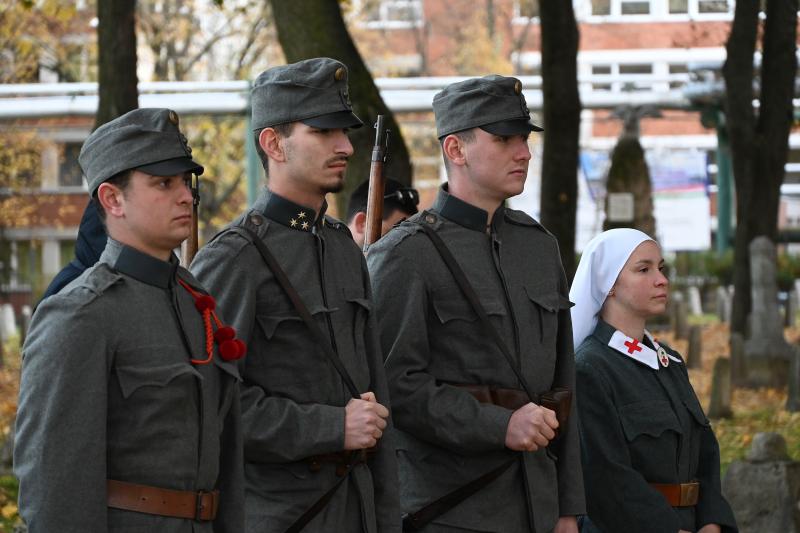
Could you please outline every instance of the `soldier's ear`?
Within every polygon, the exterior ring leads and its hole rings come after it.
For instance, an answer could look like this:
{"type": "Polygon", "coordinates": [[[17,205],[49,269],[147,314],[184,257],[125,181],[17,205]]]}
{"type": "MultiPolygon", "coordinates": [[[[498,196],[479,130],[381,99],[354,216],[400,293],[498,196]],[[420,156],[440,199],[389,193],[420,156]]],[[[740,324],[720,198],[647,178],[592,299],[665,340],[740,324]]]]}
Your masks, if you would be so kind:
{"type": "Polygon", "coordinates": [[[267,155],[271,159],[281,162],[286,160],[283,139],[273,128],[264,128],[260,133],[258,138],[260,147],[267,155]]]}
{"type": "Polygon", "coordinates": [[[445,137],[442,146],[444,155],[453,165],[461,166],[465,164],[465,156],[464,143],[457,135],[449,135],[445,137]]]}
{"type": "Polygon", "coordinates": [[[99,185],[97,192],[97,198],[104,210],[108,218],[114,217],[118,218],[124,216],[124,199],[123,192],[118,186],[105,182],[99,185]]]}

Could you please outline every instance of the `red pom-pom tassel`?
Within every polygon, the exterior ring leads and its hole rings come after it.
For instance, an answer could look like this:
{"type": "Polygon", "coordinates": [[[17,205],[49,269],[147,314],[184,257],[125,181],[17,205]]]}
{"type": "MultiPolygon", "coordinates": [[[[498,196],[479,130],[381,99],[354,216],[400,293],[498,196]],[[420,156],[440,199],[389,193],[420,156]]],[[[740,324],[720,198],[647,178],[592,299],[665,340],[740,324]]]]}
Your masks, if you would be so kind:
{"type": "Polygon", "coordinates": [[[214,334],[214,338],[217,343],[220,344],[225,341],[230,340],[235,338],[235,329],[229,326],[223,326],[218,328],[214,334]]]}
{"type": "Polygon", "coordinates": [[[215,309],[216,304],[215,300],[212,296],[208,295],[201,295],[196,298],[195,302],[195,306],[198,311],[202,313],[207,310],[212,311],[215,309]]]}
{"type": "Polygon", "coordinates": [[[246,351],[245,345],[241,340],[235,339],[228,339],[219,344],[219,353],[221,358],[226,361],[230,361],[237,360],[243,357],[246,351]]]}

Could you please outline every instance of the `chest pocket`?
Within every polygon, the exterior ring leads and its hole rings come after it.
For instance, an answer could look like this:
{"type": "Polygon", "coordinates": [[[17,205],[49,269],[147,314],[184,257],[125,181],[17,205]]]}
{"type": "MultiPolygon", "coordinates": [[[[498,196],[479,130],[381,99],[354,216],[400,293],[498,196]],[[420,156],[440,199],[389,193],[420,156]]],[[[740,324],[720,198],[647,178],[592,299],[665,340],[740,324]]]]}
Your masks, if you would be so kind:
{"type": "Polygon", "coordinates": [[[657,438],[667,431],[672,431],[678,434],[682,433],[680,424],[669,402],[665,400],[648,400],[627,405],[620,408],[619,415],[627,441],[631,442],[642,436],[657,438]]]}
{"type": "Polygon", "coordinates": [[[546,344],[553,343],[556,337],[558,326],[558,311],[570,309],[574,305],[565,297],[556,291],[539,291],[527,285],[525,289],[527,297],[533,305],[533,322],[532,327],[538,327],[538,335],[533,338],[537,338],[539,343],[546,344]]]}
{"type": "MultiPolygon", "coordinates": [[[[458,320],[470,322],[478,322],[479,318],[466,298],[461,291],[447,288],[432,291],[432,305],[437,317],[443,325],[458,320]]],[[[508,313],[501,299],[502,295],[486,289],[474,288],[488,316],[502,317],[508,313]]]]}
{"type": "Polygon", "coordinates": [[[150,387],[158,389],[164,388],[180,376],[189,375],[202,379],[199,373],[188,362],[184,363],[172,363],[160,365],[144,366],[117,366],[115,370],[123,397],[127,399],[137,391],[150,387]]]}

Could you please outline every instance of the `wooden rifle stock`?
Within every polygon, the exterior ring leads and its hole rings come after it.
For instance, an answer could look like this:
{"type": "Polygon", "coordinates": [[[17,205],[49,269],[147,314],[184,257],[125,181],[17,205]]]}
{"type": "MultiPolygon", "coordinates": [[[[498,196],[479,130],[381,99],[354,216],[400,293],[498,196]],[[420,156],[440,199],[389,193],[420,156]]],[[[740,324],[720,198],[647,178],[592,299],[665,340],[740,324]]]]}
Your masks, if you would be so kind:
{"type": "Polygon", "coordinates": [[[191,223],[191,231],[189,237],[184,241],[182,263],[187,269],[198,250],[199,237],[198,236],[198,210],[200,201],[199,188],[199,176],[192,174],[192,184],[191,188],[193,200],[192,202],[191,223]]]}
{"type": "Polygon", "coordinates": [[[369,178],[365,231],[365,239],[362,252],[367,253],[368,247],[381,237],[383,213],[383,204],[385,184],[383,173],[383,167],[388,155],[389,130],[384,128],[384,115],[378,115],[374,126],[376,133],[371,159],[369,178]]]}

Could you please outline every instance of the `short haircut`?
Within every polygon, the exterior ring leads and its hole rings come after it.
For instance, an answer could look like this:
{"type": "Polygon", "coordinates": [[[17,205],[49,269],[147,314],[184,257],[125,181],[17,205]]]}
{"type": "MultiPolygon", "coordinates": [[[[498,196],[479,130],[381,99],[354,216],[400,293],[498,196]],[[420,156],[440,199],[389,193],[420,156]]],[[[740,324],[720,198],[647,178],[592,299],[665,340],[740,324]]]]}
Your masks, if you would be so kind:
{"type": "MultiPolygon", "coordinates": [[[[387,177],[385,180],[384,198],[382,218],[387,219],[396,211],[401,211],[409,216],[415,214],[417,211],[416,205],[408,205],[393,196],[386,198],[401,189],[407,189],[404,185],[397,181],[387,177]]],[[[347,210],[347,220],[349,223],[358,212],[366,212],[367,208],[369,185],[369,180],[366,180],[353,190],[349,198],[347,210]]]]}
{"type": "MultiPolygon", "coordinates": [[[[118,173],[106,180],[102,183],[109,183],[115,186],[124,192],[128,188],[134,169],[128,169],[118,173]]],[[[106,213],[104,208],[98,198],[97,191],[91,200],[95,202],[99,218],[105,226],[106,217],[106,213]]]]}
{"type": "MultiPolygon", "coordinates": [[[[262,131],[268,127],[261,128],[254,131],[254,142],[257,153],[262,163],[266,175],[269,176],[269,158],[260,145],[259,138],[262,131]]],[[[291,136],[294,128],[295,122],[286,123],[270,126],[280,137],[287,138],[291,136]]]]}
{"type": "MultiPolygon", "coordinates": [[[[473,129],[464,130],[450,134],[456,136],[459,140],[465,144],[469,144],[475,141],[477,137],[476,135],[475,128],[471,128],[473,129]]],[[[444,162],[445,168],[449,173],[450,168],[450,164],[448,159],[444,152],[443,145],[447,135],[445,135],[439,139],[440,145],[442,148],[442,154],[444,162]]]]}

